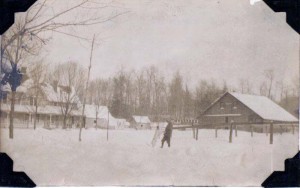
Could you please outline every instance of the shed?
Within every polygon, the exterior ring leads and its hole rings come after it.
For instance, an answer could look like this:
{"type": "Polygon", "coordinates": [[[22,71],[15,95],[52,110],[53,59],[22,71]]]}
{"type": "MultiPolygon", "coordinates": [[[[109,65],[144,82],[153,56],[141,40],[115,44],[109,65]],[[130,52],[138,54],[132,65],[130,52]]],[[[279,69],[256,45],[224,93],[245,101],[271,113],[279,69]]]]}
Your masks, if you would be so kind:
{"type": "MultiPolygon", "coordinates": [[[[118,129],[126,127],[126,120],[124,119],[119,119],[112,116],[107,106],[100,106],[88,104],[85,105],[85,110],[86,126],[87,128],[91,127],[95,127],[97,124],[97,127],[102,128],[107,128],[107,125],[109,121],[109,129],[118,129]],[[96,117],[97,115],[97,119],[96,117]]],[[[81,108],[80,112],[82,110],[81,108]]]]}
{"type": "Polygon", "coordinates": [[[151,122],[148,116],[132,116],[131,123],[131,125],[137,129],[149,129],[151,128],[150,124],[151,126],[151,122]]]}

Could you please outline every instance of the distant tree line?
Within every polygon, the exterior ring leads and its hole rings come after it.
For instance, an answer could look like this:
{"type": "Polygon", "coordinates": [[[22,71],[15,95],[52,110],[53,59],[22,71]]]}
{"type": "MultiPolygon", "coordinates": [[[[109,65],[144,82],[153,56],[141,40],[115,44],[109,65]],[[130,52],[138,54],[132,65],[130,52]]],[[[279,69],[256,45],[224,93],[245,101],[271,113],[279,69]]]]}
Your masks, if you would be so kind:
{"type": "Polygon", "coordinates": [[[240,79],[237,88],[227,85],[226,81],[223,81],[223,84],[219,84],[214,80],[199,80],[197,84],[194,88],[190,88],[183,78],[179,71],[175,72],[168,82],[158,67],[152,65],[139,71],[134,70],[128,71],[120,70],[114,75],[108,79],[98,78],[91,81],[87,94],[87,102],[91,104],[104,105],[108,106],[113,115],[120,118],[127,118],[133,115],[147,115],[154,118],[162,116],[170,116],[174,118],[195,118],[200,114],[220,96],[227,91],[234,91],[242,93],[255,94],[266,96],[270,98],[294,114],[297,108],[299,92],[297,88],[299,88],[299,83],[297,79],[292,80],[294,85],[285,84],[282,80],[276,82],[273,70],[267,70],[263,71],[264,80],[255,88],[249,79],[240,79]]]}

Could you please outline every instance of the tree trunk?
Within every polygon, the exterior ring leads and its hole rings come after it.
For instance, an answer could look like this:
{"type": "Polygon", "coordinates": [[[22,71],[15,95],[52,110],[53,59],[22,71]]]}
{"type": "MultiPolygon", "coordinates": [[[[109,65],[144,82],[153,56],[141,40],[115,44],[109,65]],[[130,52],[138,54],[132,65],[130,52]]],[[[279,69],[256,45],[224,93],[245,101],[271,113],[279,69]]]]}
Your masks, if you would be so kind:
{"type": "Polygon", "coordinates": [[[11,105],[10,116],[9,132],[9,138],[12,139],[13,139],[13,127],[14,113],[15,97],[15,91],[12,91],[11,105]]]}
{"type": "Polygon", "coordinates": [[[34,122],[34,131],[36,128],[36,121],[38,108],[37,103],[35,106],[35,113],[34,117],[35,115],[34,122]]]}
{"type": "Polygon", "coordinates": [[[67,116],[68,115],[64,114],[63,123],[63,129],[66,129],[66,124],[67,116]]]}
{"type": "Polygon", "coordinates": [[[98,114],[98,112],[96,112],[96,118],[95,129],[97,129],[98,123],[98,118],[97,120],[98,114]]]}

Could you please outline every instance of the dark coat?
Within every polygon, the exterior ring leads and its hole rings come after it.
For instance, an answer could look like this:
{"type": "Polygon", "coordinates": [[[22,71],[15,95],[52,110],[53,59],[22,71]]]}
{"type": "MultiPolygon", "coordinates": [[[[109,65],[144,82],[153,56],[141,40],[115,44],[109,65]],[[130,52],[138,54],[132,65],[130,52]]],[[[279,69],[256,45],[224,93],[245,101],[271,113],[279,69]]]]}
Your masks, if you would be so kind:
{"type": "Polygon", "coordinates": [[[164,133],[164,137],[169,138],[171,138],[172,134],[172,130],[173,126],[172,123],[168,123],[167,127],[166,128],[164,133]]]}

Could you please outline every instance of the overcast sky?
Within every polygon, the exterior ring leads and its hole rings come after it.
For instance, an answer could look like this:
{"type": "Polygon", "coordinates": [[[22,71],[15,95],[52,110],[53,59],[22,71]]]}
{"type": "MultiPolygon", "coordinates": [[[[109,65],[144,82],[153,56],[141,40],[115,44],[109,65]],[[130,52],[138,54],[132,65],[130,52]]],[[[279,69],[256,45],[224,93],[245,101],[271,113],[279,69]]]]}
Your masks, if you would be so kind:
{"type": "MultiPolygon", "coordinates": [[[[297,76],[299,71],[299,35],[287,25],[284,13],[275,13],[261,1],[252,6],[248,0],[136,0],[120,0],[113,3],[129,13],[104,25],[80,29],[76,34],[91,38],[95,32],[101,45],[97,46],[94,52],[91,74],[91,78],[102,77],[108,77],[115,73],[122,65],[128,70],[133,68],[138,69],[150,65],[158,65],[168,78],[177,69],[184,77],[186,82],[193,86],[201,79],[214,79],[221,83],[225,80],[231,85],[236,85],[240,78],[245,78],[251,80],[256,88],[262,80],[263,70],[268,69],[274,69],[277,80],[283,79],[288,81],[293,77],[297,76]]],[[[66,36],[57,34],[49,44],[43,54],[48,62],[53,63],[64,62],[70,60],[78,61],[87,67],[89,62],[90,44],[81,43],[76,39],[66,36]]]]}

